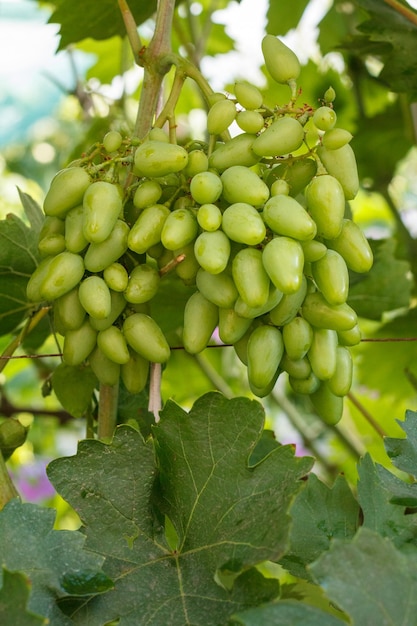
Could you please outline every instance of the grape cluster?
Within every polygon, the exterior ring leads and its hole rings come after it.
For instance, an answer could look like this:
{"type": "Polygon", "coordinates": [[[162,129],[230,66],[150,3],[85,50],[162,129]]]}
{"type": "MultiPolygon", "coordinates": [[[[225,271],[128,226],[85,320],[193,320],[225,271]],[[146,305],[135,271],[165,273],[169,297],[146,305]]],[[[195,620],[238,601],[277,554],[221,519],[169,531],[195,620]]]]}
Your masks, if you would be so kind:
{"type": "Polygon", "coordinates": [[[358,175],[349,132],[336,126],[337,116],[333,108],[334,90],[329,87],[317,109],[306,105],[296,107],[296,80],[301,69],[296,55],[279,40],[268,34],[261,43],[267,69],[275,81],[289,84],[292,96],[288,104],[268,109],[258,88],[245,81],[236,82],[233,95],[213,94],[207,118],[208,143],[189,142],[185,147],[172,142],[163,130],[155,127],[139,145],[111,130],[88,156],[60,171],[52,181],[44,202],[45,221],[39,238],[39,250],[43,258],[28,283],[27,294],[33,302],[52,301],[56,331],[63,336],[63,361],[74,366],[87,360],[101,383],[113,386],[121,377],[129,392],[138,393],[146,384],[150,363],[165,363],[170,356],[171,346],[151,314],[152,302],[168,270],[189,287],[191,294],[184,308],[182,346],[188,353],[197,354],[206,348],[216,328],[223,344],[232,345],[246,367],[250,388],[259,398],[270,393],[280,373],[286,371],[293,391],[310,395],[317,412],[328,422],[336,422],[341,416],[344,395],[350,390],[353,362],[348,348],[361,339],[355,311],[347,303],[350,270],[367,273],[372,264],[372,252],[360,228],[345,215],[346,201],[354,198],[358,190],[358,175]],[[231,125],[241,131],[230,138],[231,125]],[[312,147],[307,135],[317,137],[312,147]]]}

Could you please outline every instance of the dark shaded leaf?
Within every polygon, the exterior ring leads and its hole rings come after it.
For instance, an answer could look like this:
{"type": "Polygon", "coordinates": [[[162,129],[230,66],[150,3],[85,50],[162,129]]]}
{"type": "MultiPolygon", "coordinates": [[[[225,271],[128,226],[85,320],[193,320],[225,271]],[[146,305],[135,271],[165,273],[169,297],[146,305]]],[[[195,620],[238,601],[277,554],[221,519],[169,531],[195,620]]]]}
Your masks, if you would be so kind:
{"type": "Polygon", "coordinates": [[[91,369],[82,365],[78,366],[71,366],[61,362],[55,369],[52,376],[52,387],[59,401],[65,410],[75,417],[84,417],[91,406],[92,400],[92,395],[97,384],[97,379],[91,369]]]}
{"type": "Polygon", "coordinates": [[[27,604],[31,588],[31,584],[28,577],[19,572],[15,572],[11,573],[3,568],[3,585],[0,589],[0,623],[4,626],[46,626],[48,623],[48,619],[34,614],[33,612],[27,610],[27,604]]]}
{"type": "Polygon", "coordinates": [[[254,608],[232,617],[230,624],[242,624],[245,626],[341,626],[346,622],[318,608],[299,602],[288,600],[284,600],[276,603],[254,608]]]}

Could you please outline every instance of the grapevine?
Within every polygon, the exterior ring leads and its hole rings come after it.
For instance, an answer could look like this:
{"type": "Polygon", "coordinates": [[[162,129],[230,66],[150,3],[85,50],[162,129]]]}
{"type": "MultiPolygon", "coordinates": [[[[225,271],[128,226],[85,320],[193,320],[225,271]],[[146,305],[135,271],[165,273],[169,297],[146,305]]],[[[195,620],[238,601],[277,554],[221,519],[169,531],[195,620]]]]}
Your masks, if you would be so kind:
{"type": "MultiPolygon", "coordinates": [[[[147,385],[152,364],[166,364],[173,348],[181,347],[191,354],[201,353],[209,344],[216,327],[223,344],[233,345],[239,359],[247,366],[248,383],[253,394],[262,398],[270,393],[280,373],[286,372],[293,392],[309,395],[318,414],[331,425],[341,418],[344,398],[349,392],[352,380],[352,359],[348,348],[361,341],[356,312],[348,305],[349,271],[368,272],[372,265],[372,251],[360,228],[346,215],[346,202],[354,198],[360,185],[349,131],[337,127],[333,88],[329,88],[317,106],[297,106],[300,65],[296,55],[278,39],[268,34],[261,43],[266,67],[273,80],[289,85],[289,101],[270,109],[257,86],[240,80],[230,94],[214,94],[202,89],[208,105],[207,141],[178,145],[173,125],[165,132],[165,121],[172,122],[167,105],[174,106],[184,77],[176,79],[164,110],[143,140],[111,130],[89,152],[56,174],[43,201],[45,217],[38,244],[41,261],[28,282],[27,295],[32,302],[52,304],[55,331],[62,340],[63,362],[69,365],[89,364],[101,385],[117,386],[120,377],[129,393],[140,393],[147,385]],[[152,303],[168,273],[189,287],[190,295],[183,312],[182,342],[171,346],[152,314],[152,303]]],[[[194,79],[197,71],[185,65],[185,70],[194,79]]]]}

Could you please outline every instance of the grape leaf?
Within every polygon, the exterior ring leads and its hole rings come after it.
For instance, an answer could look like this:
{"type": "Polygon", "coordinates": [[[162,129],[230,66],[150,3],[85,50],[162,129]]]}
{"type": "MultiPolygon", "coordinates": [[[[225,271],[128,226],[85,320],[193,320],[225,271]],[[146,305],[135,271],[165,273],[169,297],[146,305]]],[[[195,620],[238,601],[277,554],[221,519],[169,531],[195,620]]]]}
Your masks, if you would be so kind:
{"type": "Polygon", "coordinates": [[[275,35],[284,35],[291,29],[297,26],[310,0],[295,0],[291,3],[269,2],[269,7],[267,13],[267,23],[266,32],[275,35]]]}
{"type": "Polygon", "coordinates": [[[29,195],[17,188],[22,205],[31,227],[32,234],[38,236],[45,220],[45,216],[40,207],[34,199],[29,195]]]}
{"type": "Polygon", "coordinates": [[[46,626],[49,620],[26,610],[31,587],[31,584],[28,577],[19,572],[10,572],[3,568],[3,585],[0,591],[0,623],[4,626],[46,626]]]}
{"type": "Polygon", "coordinates": [[[384,240],[370,241],[374,256],[374,265],[366,275],[351,273],[351,285],[349,291],[348,303],[352,306],[359,316],[375,320],[380,320],[384,312],[398,309],[409,306],[412,284],[409,274],[409,263],[398,259],[394,255],[396,244],[392,238],[384,240]]]}
{"type": "Polygon", "coordinates": [[[358,468],[359,479],[358,486],[358,500],[362,510],[364,527],[368,528],[393,541],[396,546],[400,547],[405,544],[416,543],[417,535],[417,522],[416,515],[410,514],[406,516],[407,496],[412,505],[416,507],[417,483],[408,485],[392,474],[382,466],[374,463],[368,453],[361,461],[358,468]]]}
{"type": "Polygon", "coordinates": [[[75,417],[84,417],[91,406],[92,399],[92,395],[97,384],[97,379],[90,368],[85,367],[84,365],[76,366],[71,366],[61,362],[55,369],[52,376],[52,387],[59,401],[65,410],[75,417]]]}
{"type": "Polygon", "coordinates": [[[333,538],[350,538],[354,536],[359,524],[359,507],[343,477],[338,477],[331,489],[319,480],[315,475],[311,474],[303,490],[297,497],[291,511],[293,521],[290,536],[290,548],[280,562],[282,566],[296,576],[302,578],[310,578],[306,566],[317,558],[323,552],[329,548],[330,542],[333,538]]]}
{"type": "Polygon", "coordinates": [[[275,626],[341,626],[346,625],[346,622],[318,608],[299,602],[291,600],[284,600],[276,603],[258,607],[251,609],[236,615],[232,616],[231,624],[242,624],[245,626],[275,626]]]}
{"type": "Polygon", "coordinates": [[[405,554],[397,550],[391,542],[367,528],[360,528],[351,542],[335,539],[329,551],[321,556],[310,568],[315,579],[326,591],[328,597],[351,617],[352,623],[360,625],[397,626],[415,626],[417,609],[417,563],[415,550],[405,554]]]}
{"type": "Polygon", "coordinates": [[[120,626],[136,626],[139,622],[155,626],[182,626],[186,624],[212,626],[225,622],[229,614],[269,600],[278,594],[277,583],[259,576],[254,586],[252,566],[263,560],[280,557],[286,549],[290,524],[288,509],[302,484],[301,479],[310,468],[312,460],[295,458],[291,446],[277,446],[253,466],[247,463],[262,432],[264,416],[261,404],[245,398],[227,399],[217,393],[209,393],[198,400],[188,414],[171,400],[162,410],[160,423],[154,428],[155,446],[144,441],[139,432],[127,426],[118,426],[111,445],[96,441],[81,441],[76,456],[53,461],[48,468],[49,477],[57,489],[75,508],[83,521],[89,549],[106,557],[104,570],[115,582],[114,592],[91,599],[72,616],[75,623],[90,626],[121,618],[120,626]],[[215,578],[223,583],[236,580],[231,588],[216,583],[215,578]]]}
{"type": "MultiPolygon", "coordinates": [[[[104,558],[84,550],[84,535],[75,531],[58,531],[53,529],[55,514],[53,510],[39,507],[28,503],[22,504],[18,499],[10,501],[0,512],[0,562],[10,571],[19,571],[29,576],[31,582],[28,609],[38,614],[49,618],[49,622],[55,626],[70,626],[71,620],[60,611],[55,600],[69,595],[64,585],[67,579],[84,577],[90,583],[87,588],[78,587],[78,592],[99,593],[109,588],[112,583],[100,570],[104,558]]],[[[0,584],[4,584],[0,579],[0,584]]]]}
{"type": "Polygon", "coordinates": [[[417,478],[417,420],[416,422],[417,413],[410,410],[406,412],[406,418],[404,422],[397,421],[407,436],[403,439],[386,437],[384,440],[386,450],[394,465],[403,471],[417,478]]]}

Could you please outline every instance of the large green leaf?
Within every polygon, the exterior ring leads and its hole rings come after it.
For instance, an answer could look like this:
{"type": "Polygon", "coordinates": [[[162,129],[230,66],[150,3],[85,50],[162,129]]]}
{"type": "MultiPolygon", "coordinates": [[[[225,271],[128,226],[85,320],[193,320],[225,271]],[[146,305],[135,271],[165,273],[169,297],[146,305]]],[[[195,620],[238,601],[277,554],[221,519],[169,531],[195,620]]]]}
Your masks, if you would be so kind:
{"type": "Polygon", "coordinates": [[[60,493],[76,509],[84,523],[88,549],[106,557],[105,571],[115,582],[115,590],[87,602],[72,616],[75,623],[90,626],[101,624],[120,617],[122,626],[136,626],[141,623],[157,626],[175,625],[213,626],[225,622],[230,614],[272,599],[278,592],[276,581],[265,579],[250,568],[262,560],[280,558],[287,547],[290,519],[287,511],[302,484],[301,479],[311,466],[311,459],[294,458],[292,446],[275,446],[265,457],[254,465],[248,462],[262,432],[264,414],[260,404],[245,398],[227,400],[218,393],[210,393],[198,400],[188,414],[172,402],[168,402],[154,431],[155,447],[145,442],[137,431],[127,426],[119,426],[111,444],[94,441],[80,442],[77,456],[53,461],[49,467],[49,476],[60,493]]]}
{"type": "Polygon", "coordinates": [[[354,536],[359,524],[359,507],[343,477],[338,478],[331,489],[319,480],[315,475],[311,473],[304,489],[297,497],[291,511],[293,520],[290,537],[290,547],[280,563],[294,575],[304,579],[310,576],[305,567],[317,558],[320,554],[328,549],[332,538],[350,538],[354,536]]]}
{"type": "Polygon", "coordinates": [[[360,528],[353,540],[349,542],[336,539],[328,552],[324,554],[310,567],[314,578],[324,587],[329,598],[352,618],[352,624],[363,626],[415,626],[417,610],[417,554],[414,550],[409,553],[404,554],[397,550],[389,540],[366,528],[360,528]]]}
{"type": "Polygon", "coordinates": [[[245,626],[340,626],[346,625],[346,622],[320,609],[301,602],[287,600],[250,609],[238,615],[234,615],[231,624],[241,624],[245,626]]]}
{"type": "Polygon", "coordinates": [[[412,476],[417,477],[417,413],[413,411],[407,411],[405,421],[400,423],[401,427],[407,436],[403,439],[386,437],[384,441],[387,452],[393,463],[396,467],[412,476]]]}
{"type": "MultiPolygon", "coordinates": [[[[109,588],[113,584],[100,570],[104,558],[84,550],[85,537],[79,532],[54,530],[55,512],[29,503],[23,504],[17,499],[9,502],[0,513],[0,563],[10,571],[20,571],[30,577],[31,587],[27,609],[49,619],[49,623],[55,626],[70,626],[73,622],[57,607],[56,600],[71,595],[84,595],[99,593],[109,588]],[[74,587],[74,580],[79,584],[74,587]]],[[[4,586],[8,582],[6,577],[0,584],[4,586]]],[[[15,621],[16,625],[30,623],[15,621]]]]}
{"type": "Polygon", "coordinates": [[[27,604],[30,592],[31,586],[29,578],[20,572],[9,572],[3,568],[3,585],[0,589],[0,623],[4,626],[47,626],[48,619],[34,614],[33,612],[27,610],[27,604]]]}
{"type": "Polygon", "coordinates": [[[269,6],[267,14],[267,22],[266,31],[271,34],[276,35],[285,35],[291,28],[296,28],[310,0],[295,0],[292,2],[269,2],[269,6]]]}

